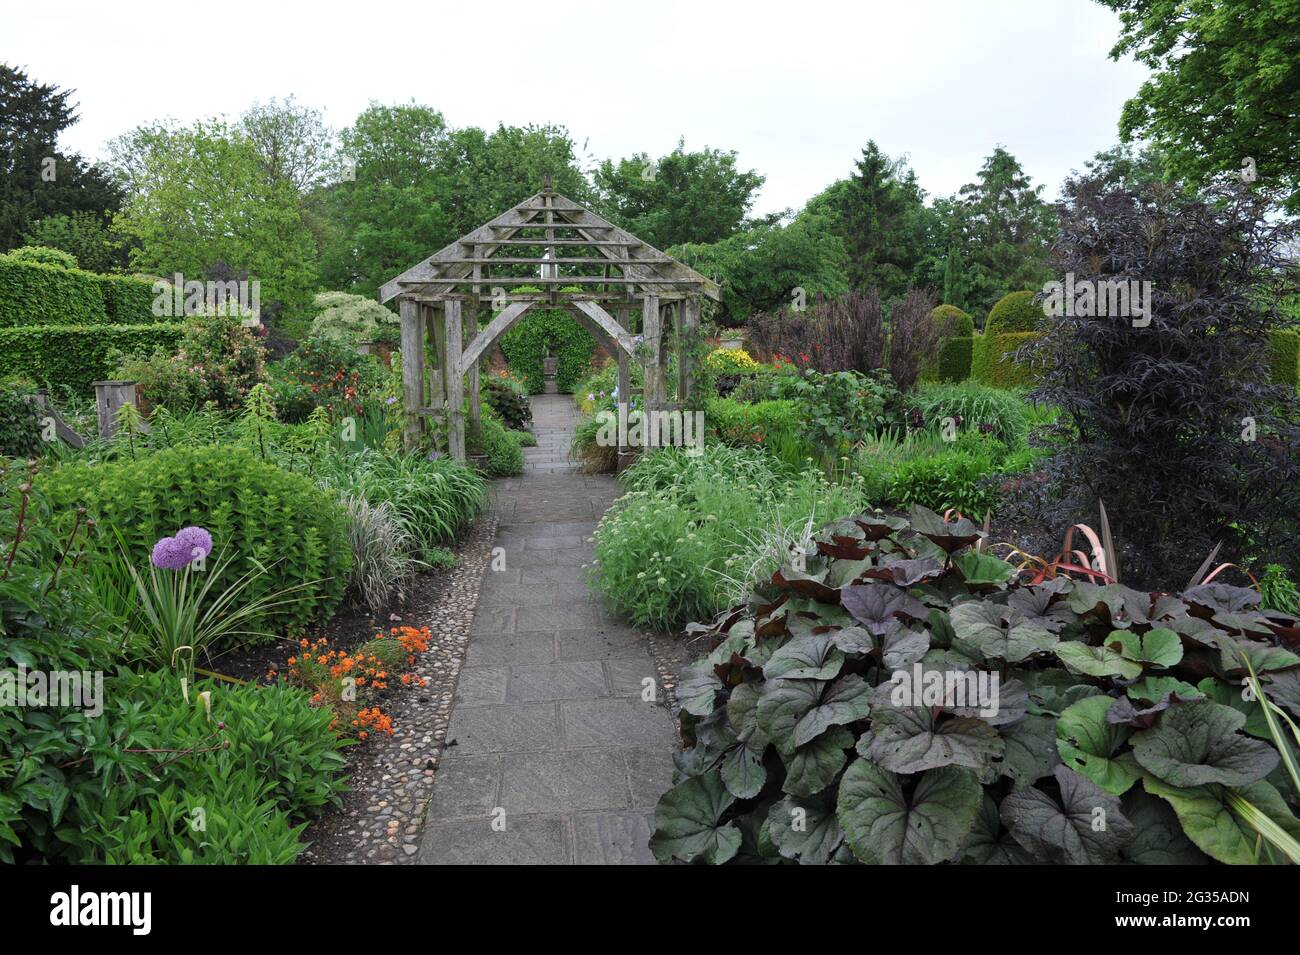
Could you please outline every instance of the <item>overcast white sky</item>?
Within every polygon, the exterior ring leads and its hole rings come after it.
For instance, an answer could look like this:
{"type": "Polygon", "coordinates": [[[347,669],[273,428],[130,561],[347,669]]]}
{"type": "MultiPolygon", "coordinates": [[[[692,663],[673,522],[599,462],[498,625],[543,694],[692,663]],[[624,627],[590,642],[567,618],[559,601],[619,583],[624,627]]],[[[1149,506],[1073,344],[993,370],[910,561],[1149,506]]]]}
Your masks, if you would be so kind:
{"type": "Polygon", "coordinates": [[[1144,67],[1106,57],[1118,34],[1116,16],[1090,0],[895,0],[852,3],[622,0],[613,3],[495,0],[289,4],[271,0],[188,6],[180,2],[65,2],[5,4],[0,60],[24,67],[37,80],[75,88],[82,121],[65,135],[63,145],[99,159],[106,140],[151,119],[236,115],[254,101],[292,94],[323,111],[331,125],[343,127],[369,102],[419,102],[440,109],[452,125],[562,123],[596,157],[667,153],[683,135],[689,148],[708,146],[737,150],[740,164],[768,177],[754,212],[796,207],[849,170],[865,141],[873,137],[890,155],[906,154],[930,194],[949,194],[971,179],[995,143],[1014,153],[1051,200],[1065,174],[1116,141],[1120,108],[1145,77],[1144,67]]]}

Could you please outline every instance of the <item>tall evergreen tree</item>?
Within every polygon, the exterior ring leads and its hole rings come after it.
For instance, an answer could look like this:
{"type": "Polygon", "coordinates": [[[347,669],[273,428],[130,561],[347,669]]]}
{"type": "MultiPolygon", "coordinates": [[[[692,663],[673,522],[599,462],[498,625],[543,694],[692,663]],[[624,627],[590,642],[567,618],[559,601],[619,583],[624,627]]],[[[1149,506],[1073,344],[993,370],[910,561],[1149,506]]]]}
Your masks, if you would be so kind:
{"type": "Polygon", "coordinates": [[[120,203],[120,193],[108,176],[76,154],[59,150],[58,135],[78,120],[71,98],[74,91],[32,81],[24,71],[0,63],[0,251],[18,247],[37,221],[50,216],[90,212],[106,222],[120,203]]]}
{"type": "Polygon", "coordinates": [[[902,294],[915,280],[928,251],[931,212],[925,207],[924,196],[913,170],[901,159],[892,159],[882,152],[874,141],[869,141],[855,165],[855,174],[842,185],[836,184],[839,221],[849,258],[849,278],[855,289],[877,288],[886,301],[902,294]]]}

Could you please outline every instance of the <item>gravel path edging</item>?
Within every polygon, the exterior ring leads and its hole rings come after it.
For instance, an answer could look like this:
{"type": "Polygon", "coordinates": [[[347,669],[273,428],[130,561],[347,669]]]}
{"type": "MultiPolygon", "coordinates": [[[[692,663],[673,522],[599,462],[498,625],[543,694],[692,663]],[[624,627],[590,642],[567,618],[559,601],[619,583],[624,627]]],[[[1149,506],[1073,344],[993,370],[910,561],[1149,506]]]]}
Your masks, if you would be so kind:
{"type": "Polygon", "coordinates": [[[351,792],[346,794],[343,807],[330,813],[306,834],[312,843],[299,859],[302,864],[414,864],[445,741],[452,704],[476,612],[482,579],[491,561],[498,520],[494,511],[486,511],[457,550],[458,562],[445,589],[432,604],[400,619],[404,625],[429,627],[432,637],[428,650],[418,656],[413,671],[427,682],[423,689],[406,691],[384,706],[394,723],[394,734],[375,737],[365,744],[368,750],[349,767],[351,792]]]}

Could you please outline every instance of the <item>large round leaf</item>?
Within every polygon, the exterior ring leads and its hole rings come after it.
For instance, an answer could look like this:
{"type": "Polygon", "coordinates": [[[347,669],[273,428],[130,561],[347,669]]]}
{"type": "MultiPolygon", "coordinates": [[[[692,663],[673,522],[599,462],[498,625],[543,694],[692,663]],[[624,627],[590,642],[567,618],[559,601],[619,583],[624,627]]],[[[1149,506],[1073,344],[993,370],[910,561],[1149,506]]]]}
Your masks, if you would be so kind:
{"type": "Polygon", "coordinates": [[[993,865],[1013,865],[1032,864],[1034,860],[1015,840],[1013,836],[1001,825],[997,805],[986,793],[974,826],[963,849],[960,861],[964,864],[993,865]]]}
{"type": "Polygon", "coordinates": [[[1166,628],[1155,628],[1141,636],[1133,631],[1119,630],[1112,631],[1105,641],[1105,646],[1117,651],[1126,659],[1136,662],[1145,667],[1169,669],[1182,661],[1183,651],[1178,633],[1166,628]]]}
{"type": "Polygon", "coordinates": [[[1056,729],[1059,755],[1067,767],[1086,776],[1108,793],[1119,795],[1127,791],[1140,776],[1140,772],[1130,752],[1121,752],[1131,732],[1127,727],[1108,723],[1107,716],[1113,701],[1109,696],[1094,696],[1075,703],[1066,709],[1058,719],[1056,729]]]}
{"type": "Polygon", "coordinates": [[[1133,735],[1133,746],[1138,763],[1171,786],[1185,788],[1214,783],[1230,786],[1243,786],[1262,779],[1275,768],[1279,760],[1278,752],[1266,743],[1243,736],[1238,732],[1245,724],[1247,718],[1235,709],[1207,700],[1192,700],[1173,705],[1162,714],[1156,726],[1133,735]]]}
{"type": "Polygon", "coordinates": [[[767,814],[768,830],[773,843],[783,857],[797,860],[803,864],[826,865],[843,842],[844,836],[836,814],[832,799],[829,795],[819,798],[805,799],[789,795],[773,804],[767,814]]]}
{"type": "Polygon", "coordinates": [[[1062,765],[1053,772],[1060,791],[1060,802],[1042,790],[1030,787],[1015,790],[1005,797],[1000,807],[1000,818],[1019,843],[1039,861],[1055,864],[1107,864],[1117,861],[1120,851],[1133,834],[1132,826],[1121,812],[1119,799],[1103,791],[1088,779],[1062,765]]]}
{"type": "Polygon", "coordinates": [[[740,848],[741,832],[733,823],[721,823],[721,817],[736,799],[725,787],[717,771],[702,775],[690,778],[675,786],[661,797],[655,809],[655,832],[650,841],[650,848],[658,860],[667,861],[674,858],[689,862],[698,860],[712,864],[722,864],[732,858],[740,848]]]}
{"type": "Polygon", "coordinates": [[[950,618],[956,638],[954,644],[955,648],[967,653],[977,652],[985,659],[1015,663],[1051,649],[1058,643],[1058,638],[1047,630],[1032,623],[1020,610],[988,601],[969,601],[952,608],[950,618]]]}
{"type": "Polygon", "coordinates": [[[951,766],[922,773],[908,796],[898,777],[865,759],[857,759],[846,770],[838,790],[837,813],[850,847],[857,858],[869,864],[935,864],[953,859],[961,849],[973,827],[982,799],[982,791],[976,776],[968,770],[951,766]]]}
{"type": "Polygon", "coordinates": [[[782,755],[791,755],[799,747],[808,743],[831,726],[847,724],[866,717],[870,711],[869,700],[871,688],[858,675],[848,675],[832,683],[813,680],[778,679],[765,682],[757,707],[757,723],[782,755]]]}
{"type": "Polygon", "coordinates": [[[782,787],[785,792],[799,797],[809,797],[820,793],[828,787],[847,762],[846,751],[851,750],[855,742],[853,734],[842,727],[834,727],[809,743],[798,748],[793,755],[785,759],[786,777],[782,787]]]}
{"type": "Polygon", "coordinates": [[[948,716],[941,711],[927,706],[894,705],[888,698],[890,684],[883,684],[873,694],[872,723],[870,732],[860,742],[858,751],[891,772],[909,774],[946,766],[964,766],[982,774],[988,771],[993,761],[1003,757],[1005,745],[994,726],[977,718],[948,716]]]}
{"type": "Polygon", "coordinates": [[[1117,651],[1107,646],[1091,646],[1080,641],[1064,641],[1055,646],[1055,651],[1058,657],[1071,672],[1097,677],[1117,677],[1127,680],[1134,680],[1142,674],[1142,664],[1126,659],[1117,651]]]}
{"type": "Polygon", "coordinates": [[[875,636],[880,636],[896,626],[899,620],[926,620],[930,610],[909,594],[906,589],[884,583],[870,583],[845,587],[839,592],[843,606],[855,620],[875,636]]]}
{"type": "Polygon", "coordinates": [[[797,679],[830,680],[839,674],[845,659],[843,651],[837,648],[832,633],[810,633],[790,640],[774,652],[763,668],[764,676],[769,680],[782,677],[797,679]]]}
{"type": "Polygon", "coordinates": [[[1051,774],[1060,761],[1056,743],[1055,726],[1056,718],[1047,715],[1029,714],[1023,720],[1000,730],[1006,747],[1000,771],[1012,780],[1016,786],[1030,785],[1051,774]]]}
{"type": "Polygon", "coordinates": [[[1122,856],[1125,861],[1141,865],[1205,865],[1210,861],[1186,835],[1176,814],[1166,802],[1146,793],[1141,786],[1131,790],[1122,797],[1121,810],[1134,827],[1134,836],[1122,850],[1122,856]]]}

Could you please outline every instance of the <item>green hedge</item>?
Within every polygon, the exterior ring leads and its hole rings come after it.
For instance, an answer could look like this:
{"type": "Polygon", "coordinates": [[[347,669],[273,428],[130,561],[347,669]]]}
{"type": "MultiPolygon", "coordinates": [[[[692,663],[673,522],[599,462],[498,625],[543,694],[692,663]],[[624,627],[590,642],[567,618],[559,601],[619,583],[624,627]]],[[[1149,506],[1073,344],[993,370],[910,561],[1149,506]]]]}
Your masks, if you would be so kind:
{"type": "Polygon", "coordinates": [[[945,336],[970,336],[974,334],[975,328],[972,317],[960,308],[952,305],[942,304],[932,310],[931,316],[943,329],[945,336]]]}
{"type": "Polygon", "coordinates": [[[922,370],[921,379],[928,382],[945,382],[966,380],[971,374],[971,355],[974,324],[970,315],[953,305],[939,305],[931,312],[931,316],[945,332],[937,359],[922,370]]]}
{"type": "Polygon", "coordinates": [[[130,324],[151,324],[161,320],[153,315],[154,281],[143,277],[120,275],[103,275],[24,259],[11,255],[0,255],[0,327],[35,325],[90,325],[107,323],[130,324]]]}
{"type": "Polygon", "coordinates": [[[1031,386],[1037,383],[1039,376],[1028,364],[1015,362],[1015,355],[1020,347],[1039,338],[1042,333],[1032,332],[1018,332],[1014,333],[976,336],[973,341],[971,368],[971,377],[984,384],[1005,388],[1031,386]]]}
{"type": "Polygon", "coordinates": [[[108,322],[108,316],[97,276],[92,273],[37,263],[20,261],[0,254],[0,327],[59,324],[74,325],[93,325],[108,322]]]}
{"type": "Polygon", "coordinates": [[[984,335],[995,335],[1038,331],[1044,318],[1043,306],[1033,301],[1037,293],[1033,291],[1020,291],[1010,293],[994,304],[987,317],[984,329],[984,335]]]}
{"type": "Polygon", "coordinates": [[[1294,386],[1300,385],[1300,332],[1289,329],[1272,330],[1270,337],[1272,374],[1271,379],[1273,383],[1294,386]]]}
{"type": "Polygon", "coordinates": [[[558,359],[557,374],[557,390],[562,393],[572,393],[575,386],[589,374],[595,343],[594,338],[567,312],[555,310],[530,311],[501,337],[500,346],[512,371],[523,378],[532,394],[541,393],[544,389],[543,359],[548,343],[558,359]]]}
{"type": "Polygon", "coordinates": [[[108,321],[121,324],[154,323],[164,320],[153,314],[153,303],[155,298],[154,281],[141,277],[126,275],[97,275],[108,321]]]}
{"type": "Polygon", "coordinates": [[[150,354],[158,345],[174,351],[181,336],[181,326],[173,322],[138,325],[70,325],[62,324],[13,328],[0,327],[0,377],[17,374],[41,383],[53,390],[67,389],[79,393],[89,392],[92,382],[111,377],[118,362],[110,353],[116,351],[133,354],[150,354]]]}

